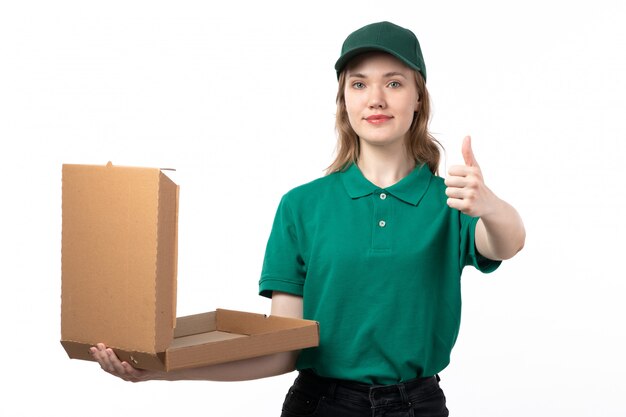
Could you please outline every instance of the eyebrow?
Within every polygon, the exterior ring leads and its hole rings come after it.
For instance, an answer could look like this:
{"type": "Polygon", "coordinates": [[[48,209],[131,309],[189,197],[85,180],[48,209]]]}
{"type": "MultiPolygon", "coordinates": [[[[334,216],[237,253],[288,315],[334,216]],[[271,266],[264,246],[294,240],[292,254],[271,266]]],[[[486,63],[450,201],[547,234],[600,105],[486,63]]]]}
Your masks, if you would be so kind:
{"type": "MultiPolygon", "coordinates": [[[[385,78],[390,78],[396,76],[400,76],[406,79],[407,79],[406,75],[400,72],[394,71],[386,73],[382,76],[385,78]]],[[[364,78],[364,79],[368,78],[367,76],[361,73],[349,73],[347,78],[364,78]]]]}

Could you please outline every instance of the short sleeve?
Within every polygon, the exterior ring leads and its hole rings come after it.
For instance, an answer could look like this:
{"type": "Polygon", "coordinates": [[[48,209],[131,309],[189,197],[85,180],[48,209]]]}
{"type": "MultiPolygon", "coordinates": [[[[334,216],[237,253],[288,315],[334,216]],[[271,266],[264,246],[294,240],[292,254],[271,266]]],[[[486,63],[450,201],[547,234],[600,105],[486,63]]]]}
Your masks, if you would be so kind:
{"type": "Polygon", "coordinates": [[[306,272],[305,264],[300,249],[298,237],[298,226],[289,203],[288,193],[282,199],[277,210],[266,249],[261,276],[259,283],[259,294],[266,297],[271,298],[273,290],[300,296],[303,296],[303,289],[306,272]]]}
{"type": "Polygon", "coordinates": [[[500,266],[501,261],[492,260],[481,255],[477,250],[475,244],[475,233],[476,225],[479,219],[478,217],[471,217],[461,213],[461,261],[462,263],[461,268],[470,264],[483,273],[489,273],[495,271],[500,266]]]}

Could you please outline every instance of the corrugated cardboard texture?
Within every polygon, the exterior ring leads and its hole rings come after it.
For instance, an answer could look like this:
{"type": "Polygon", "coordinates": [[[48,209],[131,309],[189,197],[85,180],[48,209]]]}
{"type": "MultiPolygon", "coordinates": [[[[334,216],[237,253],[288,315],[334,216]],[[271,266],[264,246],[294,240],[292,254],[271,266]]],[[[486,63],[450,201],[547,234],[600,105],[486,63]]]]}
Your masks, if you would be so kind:
{"type": "Polygon", "coordinates": [[[101,341],[115,351],[119,358],[143,369],[172,370],[227,362],[315,346],[320,342],[317,322],[226,310],[219,310],[175,319],[176,298],[178,187],[158,169],[144,168],[114,167],[110,163],[106,166],[63,165],[62,304],[62,345],[71,358],[93,360],[88,348],[101,341]]]}
{"type": "Polygon", "coordinates": [[[175,316],[177,244],[178,187],[158,169],[108,166],[63,165],[62,212],[62,337],[63,341],[91,344],[99,342],[124,350],[153,353],[165,351],[172,341],[175,316]]]}
{"type": "Polygon", "coordinates": [[[220,309],[214,312],[179,318],[174,340],[166,354],[166,369],[170,370],[222,363],[305,348],[319,346],[319,325],[313,321],[220,309]]]}
{"type": "MultiPolygon", "coordinates": [[[[228,310],[218,309],[217,311],[178,318],[174,341],[165,352],[151,353],[139,352],[115,348],[113,349],[120,359],[129,362],[138,368],[156,370],[171,370],[218,364],[282,352],[318,346],[319,340],[319,330],[317,322],[312,321],[272,316],[228,310]]],[[[91,344],[66,341],[61,341],[70,358],[93,360],[88,350],[91,344]]]]}

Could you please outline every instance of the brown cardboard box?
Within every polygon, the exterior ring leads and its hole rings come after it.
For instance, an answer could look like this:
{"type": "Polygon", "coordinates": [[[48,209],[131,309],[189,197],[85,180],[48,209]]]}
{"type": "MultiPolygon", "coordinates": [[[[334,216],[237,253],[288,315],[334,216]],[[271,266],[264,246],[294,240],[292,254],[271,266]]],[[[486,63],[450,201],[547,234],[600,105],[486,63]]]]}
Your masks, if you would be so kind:
{"type": "Polygon", "coordinates": [[[105,166],[63,165],[62,213],[62,286],[61,343],[71,358],[90,360],[89,348],[99,341],[114,349],[120,358],[144,369],[171,370],[221,363],[281,352],[317,346],[319,341],[317,322],[219,309],[215,311],[176,319],[178,186],[158,168],[115,167],[110,163],[105,166]]]}

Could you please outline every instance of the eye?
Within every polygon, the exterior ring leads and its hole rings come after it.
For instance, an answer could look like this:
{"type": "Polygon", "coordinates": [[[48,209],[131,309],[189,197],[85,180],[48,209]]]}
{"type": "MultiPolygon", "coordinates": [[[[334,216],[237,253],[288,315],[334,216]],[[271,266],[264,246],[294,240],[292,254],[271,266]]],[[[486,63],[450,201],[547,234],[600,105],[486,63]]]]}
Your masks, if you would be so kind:
{"type": "Polygon", "coordinates": [[[401,84],[399,82],[395,81],[391,81],[388,85],[388,87],[393,88],[397,88],[401,86],[401,84]]]}
{"type": "Polygon", "coordinates": [[[353,88],[357,89],[361,89],[365,88],[365,84],[362,82],[357,81],[352,84],[353,88]]]}

